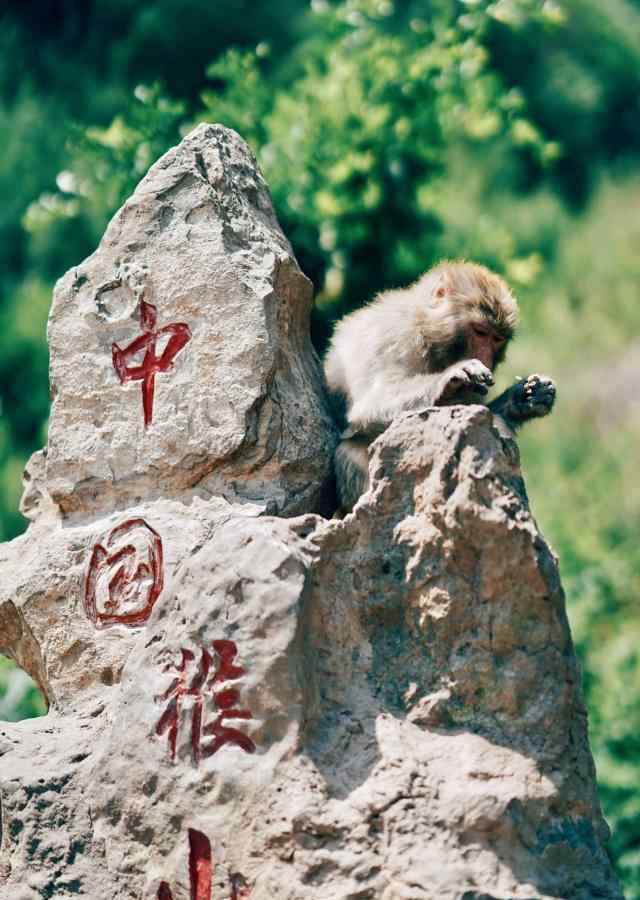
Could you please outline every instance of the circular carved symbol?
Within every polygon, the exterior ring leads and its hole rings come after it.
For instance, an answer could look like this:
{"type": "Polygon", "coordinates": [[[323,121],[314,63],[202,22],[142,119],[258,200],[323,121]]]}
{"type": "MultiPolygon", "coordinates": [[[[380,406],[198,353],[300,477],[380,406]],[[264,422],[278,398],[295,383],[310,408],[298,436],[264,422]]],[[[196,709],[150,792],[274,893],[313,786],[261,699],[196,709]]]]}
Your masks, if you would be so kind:
{"type": "Polygon", "coordinates": [[[86,574],[84,605],[88,617],[98,627],[120,624],[138,626],[146,622],[157,599],[162,591],[164,578],[162,542],[160,536],[141,518],[127,520],[112,530],[103,543],[95,544],[86,574]]]}

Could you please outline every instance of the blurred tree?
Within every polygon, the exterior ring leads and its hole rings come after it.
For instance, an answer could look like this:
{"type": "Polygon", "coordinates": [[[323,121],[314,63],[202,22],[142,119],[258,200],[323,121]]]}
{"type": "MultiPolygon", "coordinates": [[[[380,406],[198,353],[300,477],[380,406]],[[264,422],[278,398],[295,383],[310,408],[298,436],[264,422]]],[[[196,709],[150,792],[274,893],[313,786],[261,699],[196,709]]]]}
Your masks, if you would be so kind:
{"type": "Polygon", "coordinates": [[[156,0],[151,4],[138,0],[5,0],[0,17],[1,29],[9,52],[2,73],[5,93],[14,84],[23,84],[26,69],[39,93],[60,95],[67,103],[70,114],[87,121],[86,104],[91,103],[91,120],[95,122],[113,114],[128,88],[138,82],[162,79],[170,93],[195,102],[203,85],[206,66],[214,56],[231,45],[251,47],[266,39],[280,52],[285,52],[294,39],[308,5],[304,0],[281,0],[277,3],[256,2],[252,0],[217,0],[216,4],[195,0],[156,0]]]}
{"type": "MultiPolygon", "coordinates": [[[[483,40],[492,18],[487,14],[460,15],[459,4],[449,0],[429,3],[429,17],[419,17],[426,4],[417,1],[396,7],[386,0],[352,0],[332,5],[316,0],[311,9],[315,24],[280,66],[273,62],[274,51],[266,41],[251,51],[230,50],[207,69],[212,86],[203,92],[204,108],[195,118],[215,119],[237,129],[254,147],[269,182],[279,216],[304,269],[319,289],[313,335],[321,348],[333,318],[387,284],[405,283],[419,275],[442,251],[442,191],[454,148],[487,148],[484,159],[497,158],[491,169],[508,186],[515,177],[525,150],[545,164],[554,159],[558,148],[544,140],[538,127],[527,118],[525,100],[516,92],[506,90],[492,68],[483,40]]],[[[107,130],[89,132],[79,145],[74,166],[80,181],[90,183],[89,202],[111,213],[126,191],[113,192],[110,182],[115,176],[128,191],[149,163],[148,136],[163,131],[172,108],[157,88],[136,95],[145,110],[135,104],[107,130]]],[[[514,242],[489,249],[489,240],[480,256],[502,269],[518,254],[514,242]]],[[[175,128],[195,119],[176,110],[175,128]]],[[[486,224],[498,226],[487,209],[486,224]]]]}
{"type": "MultiPolygon", "coordinates": [[[[588,0],[573,0],[566,4],[547,2],[548,20],[530,19],[514,23],[496,16],[487,41],[492,60],[506,82],[524,92],[532,116],[550,139],[558,141],[564,150],[555,170],[556,180],[564,194],[573,204],[584,204],[601,164],[637,158],[640,148],[640,19],[637,8],[627,0],[609,0],[604,4],[588,0]],[[549,18],[563,26],[549,28],[549,18]]],[[[535,184],[543,173],[532,158],[527,179],[535,184]]]]}
{"type": "Polygon", "coordinates": [[[0,721],[17,721],[27,718],[42,716],[47,712],[47,704],[42,694],[33,680],[29,677],[25,671],[18,667],[9,659],[0,655],[0,721]]]}

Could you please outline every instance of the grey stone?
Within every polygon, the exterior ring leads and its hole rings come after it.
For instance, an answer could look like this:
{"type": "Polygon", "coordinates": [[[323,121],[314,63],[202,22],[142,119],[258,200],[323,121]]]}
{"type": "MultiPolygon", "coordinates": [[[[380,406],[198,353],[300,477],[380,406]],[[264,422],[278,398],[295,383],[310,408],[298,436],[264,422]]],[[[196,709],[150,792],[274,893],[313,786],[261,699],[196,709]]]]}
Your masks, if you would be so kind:
{"type": "MultiPolygon", "coordinates": [[[[235,133],[220,126],[201,125],[155,164],[111,222],[96,252],[56,284],[49,325],[52,405],[44,480],[47,491],[66,517],[81,517],[160,497],[207,498],[213,494],[265,504],[273,512],[287,515],[321,506],[321,489],[329,470],[334,439],[333,427],[325,410],[319,371],[307,328],[313,293],[276,221],[267,187],[248,148],[235,133]],[[144,334],[159,358],[168,340],[186,341],[155,376],[151,420],[145,427],[142,378],[121,382],[112,359],[114,346],[124,351],[144,334]],[[157,321],[143,323],[143,310],[157,321]],[[180,330],[174,335],[165,330],[169,325],[180,330]]],[[[129,370],[143,362],[144,347],[134,356],[126,356],[121,364],[129,370]]]]}

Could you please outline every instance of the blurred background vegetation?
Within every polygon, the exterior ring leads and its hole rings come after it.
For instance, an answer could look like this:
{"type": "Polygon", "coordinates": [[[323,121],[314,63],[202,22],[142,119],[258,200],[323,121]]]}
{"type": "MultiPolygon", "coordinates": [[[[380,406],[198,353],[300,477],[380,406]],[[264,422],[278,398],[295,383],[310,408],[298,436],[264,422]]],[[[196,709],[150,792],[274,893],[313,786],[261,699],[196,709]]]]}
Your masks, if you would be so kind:
{"type": "MultiPolygon", "coordinates": [[[[321,351],[336,317],[387,286],[407,284],[441,256],[470,257],[505,273],[521,299],[524,326],[500,381],[534,370],[552,373],[560,387],[555,415],[524,432],[522,454],[534,513],[560,557],[573,631],[582,662],[602,801],[614,834],[609,848],[630,900],[640,900],[640,486],[638,467],[640,420],[640,0],[238,0],[5,0],[0,15],[0,186],[4,200],[0,212],[0,529],[8,540],[26,527],[17,510],[21,471],[30,453],[45,442],[48,407],[46,319],[53,281],[95,249],[108,220],[153,161],[201,119],[233,126],[250,142],[270,185],[281,222],[317,292],[312,334],[321,351]]],[[[36,691],[8,660],[0,660],[0,717],[14,719],[44,712],[36,691]]]]}

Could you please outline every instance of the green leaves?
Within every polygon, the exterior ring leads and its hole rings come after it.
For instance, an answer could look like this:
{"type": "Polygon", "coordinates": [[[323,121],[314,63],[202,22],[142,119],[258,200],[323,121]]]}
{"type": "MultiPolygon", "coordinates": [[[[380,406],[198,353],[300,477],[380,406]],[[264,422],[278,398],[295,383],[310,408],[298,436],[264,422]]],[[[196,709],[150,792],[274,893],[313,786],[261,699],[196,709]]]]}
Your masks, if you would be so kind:
{"type": "MultiPolygon", "coordinates": [[[[445,177],[452,144],[495,144],[502,153],[514,152],[522,145],[543,151],[545,143],[537,129],[523,116],[524,99],[505,87],[490,69],[489,53],[482,43],[484,20],[463,30],[458,28],[456,6],[442,2],[429,21],[398,12],[394,4],[362,0],[313,5],[322,27],[298,45],[292,59],[279,69],[265,66],[255,52],[230,51],[207,70],[216,87],[203,93],[204,116],[237,128],[254,146],[271,187],[278,212],[304,267],[314,276],[323,318],[333,317],[367,299],[382,286],[414,280],[440,253],[441,222],[436,203],[424,205],[424,196],[445,177]]],[[[503,269],[511,261],[500,259],[503,269]]]]}
{"type": "Polygon", "coordinates": [[[0,720],[9,721],[17,721],[28,718],[44,715],[47,710],[46,700],[35,683],[25,672],[6,657],[0,655],[0,720]]]}

